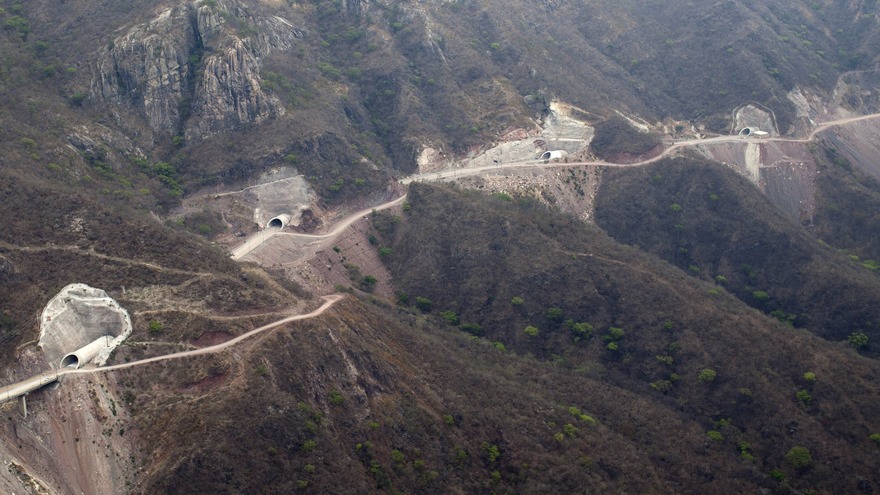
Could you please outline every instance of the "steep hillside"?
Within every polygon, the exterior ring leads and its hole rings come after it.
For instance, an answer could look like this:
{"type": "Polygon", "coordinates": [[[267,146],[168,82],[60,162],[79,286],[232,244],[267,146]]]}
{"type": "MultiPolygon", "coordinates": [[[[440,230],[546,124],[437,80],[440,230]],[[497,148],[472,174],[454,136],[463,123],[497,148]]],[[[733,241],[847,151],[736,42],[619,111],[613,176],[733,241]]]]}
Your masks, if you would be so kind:
{"type": "Polygon", "coordinates": [[[878,56],[872,40],[878,33],[875,3],[740,1],[718,3],[585,1],[392,2],[330,1],[248,2],[237,0],[81,3],[61,9],[48,0],[0,3],[2,62],[0,93],[10,103],[2,111],[4,162],[43,179],[68,183],[106,198],[145,207],[174,204],[180,195],[206,185],[240,182],[278,164],[296,165],[329,204],[345,204],[381,187],[394,171],[412,171],[415,157],[428,148],[460,155],[491,142],[513,128],[531,129],[545,114],[551,99],[573,104],[594,122],[620,111],[651,123],[670,118],[727,133],[732,110],[750,102],[771,110],[782,133],[805,128],[809,119],[826,111],[824,100],[857,112],[874,108],[870,74],[855,73],[839,78],[846,71],[871,68],[878,56]]]}
{"type": "Polygon", "coordinates": [[[157,317],[139,318],[139,312],[161,309],[180,310],[186,313],[225,313],[287,309],[297,305],[299,298],[307,296],[302,290],[285,281],[286,290],[263,271],[236,265],[224,253],[188,234],[171,230],[156,222],[138,219],[130,212],[110,210],[90,200],[59,190],[43,190],[29,182],[0,175],[0,221],[5,227],[0,234],[0,316],[0,339],[4,362],[9,366],[15,362],[14,350],[21,344],[33,342],[39,331],[37,321],[44,306],[62,287],[75,282],[85,283],[108,291],[133,313],[137,340],[147,334],[148,323],[157,317]]]}
{"type": "MultiPolygon", "coordinates": [[[[784,487],[824,489],[876,485],[874,457],[866,454],[877,398],[856,394],[844,406],[839,399],[864,388],[879,372],[875,364],[801,334],[759,330],[764,344],[787,352],[757,352],[754,362],[739,364],[716,355],[701,356],[719,372],[714,382],[704,383],[688,371],[668,395],[617,377],[616,365],[604,373],[574,369],[507,352],[432,321],[351,300],[320,320],[291,326],[232,356],[219,356],[158,368],[150,373],[125,373],[121,378],[138,428],[144,431],[148,460],[138,489],[146,493],[237,493],[256,490],[266,493],[314,492],[539,493],[558,490],[602,493],[622,489],[644,493],[740,492],[784,487]],[[796,445],[810,449],[812,465],[795,469],[785,455],[796,445]],[[809,406],[799,405],[793,394],[805,386],[814,396],[809,406]],[[803,365],[817,374],[813,385],[800,377],[803,365]],[[815,361],[813,351],[833,354],[832,361],[815,361]],[[768,473],[775,469],[788,478],[782,485],[768,473]],[[850,422],[834,421],[843,414],[850,422]]],[[[631,348],[651,330],[630,329],[631,348]]],[[[696,342],[685,337],[682,352],[697,351],[696,342]]],[[[746,316],[738,324],[761,326],[754,316],[746,316]]],[[[719,347],[728,339],[713,331],[719,347]]],[[[684,327],[672,333],[690,334],[684,327]]]]}
{"type": "Polygon", "coordinates": [[[63,286],[76,281],[103,289],[131,313],[133,333],[110,357],[115,364],[211,346],[318,305],[310,292],[337,290],[348,295],[322,316],[283,325],[220,352],[86,375],[67,374],[59,387],[31,392],[29,416],[7,400],[0,432],[0,487],[9,492],[105,493],[871,493],[880,489],[880,391],[880,296],[876,127],[859,122],[812,145],[816,163],[804,167],[805,142],[748,147],[724,140],[713,157],[749,155],[756,183],[770,176],[799,226],[725,165],[686,157],[639,168],[518,169],[506,176],[500,154],[482,153],[502,141],[521,162],[553,143],[580,158],[632,162],[660,152],[662,146],[758,123],[774,135],[805,136],[816,123],[879,109],[880,7],[875,0],[727,0],[720,2],[622,0],[192,0],[102,1],[0,0],[0,374],[8,384],[49,368],[36,339],[40,310],[63,286]],[[472,177],[467,183],[497,194],[400,181],[433,156],[431,172],[471,162],[498,169],[496,178],[472,177]],[[294,216],[262,265],[234,262],[220,242],[236,245],[281,214],[294,216]],[[332,221],[398,196],[409,187],[405,204],[363,218],[333,246],[332,221]],[[798,193],[785,196],[790,171],[811,175],[798,193]],[[576,219],[518,195],[532,195],[579,212],[576,219]],[[762,176],[757,160],[769,148],[780,166],[762,176]],[[355,251],[375,269],[361,273],[346,254],[355,251]],[[323,283],[300,268],[332,273],[323,283]]]}
{"type": "MultiPolygon", "coordinates": [[[[874,428],[869,415],[861,415],[876,405],[876,399],[861,395],[872,387],[849,389],[851,376],[869,377],[861,371],[876,368],[876,361],[863,358],[843,344],[828,342],[764,316],[712,284],[695,279],[658,259],[617,243],[597,229],[527,202],[512,203],[499,198],[435,187],[413,186],[409,198],[411,205],[391,233],[381,213],[373,219],[391,252],[387,259],[405,305],[415,305],[450,332],[454,326],[511,353],[529,358],[576,378],[585,391],[593,381],[640,396],[640,414],[675,415],[698,429],[721,430],[721,445],[703,436],[694,439],[711,453],[717,444],[730,459],[706,472],[694,468],[679,472],[665,470],[662,465],[689,465],[691,460],[666,458],[662,445],[678,444],[673,432],[634,434],[658,454],[651,461],[661,479],[672,480],[685,492],[698,492],[697,485],[737,481],[748,484],[774,483],[760,476],[719,472],[744,462],[766,474],[784,463],[778,455],[815,434],[829,440],[832,450],[856,463],[869,462],[861,450],[858,432],[874,428]],[[833,354],[840,369],[826,371],[829,388],[821,390],[803,375],[833,354]],[[831,419],[851,414],[866,421],[862,426],[831,419]],[[734,446],[743,440],[751,446],[744,456],[734,446]],[[859,402],[851,409],[840,402],[845,398],[859,402]],[[748,359],[731,349],[747,349],[748,359]],[[675,403],[676,413],[666,410],[675,403]]],[[[830,490],[835,461],[824,456],[811,470],[786,470],[794,487],[830,490]]],[[[681,453],[697,446],[682,438],[681,453]]],[[[611,406],[619,413],[630,409],[622,403],[611,406]]]]}
{"type": "Polygon", "coordinates": [[[696,278],[717,283],[719,288],[729,291],[748,304],[797,327],[804,327],[827,339],[841,341],[853,333],[862,332],[876,340],[879,336],[880,309],[876,304],[880,291],[880,278],[874,271],[842,254],[823,246],[804,229],[795,224],[773,205],[748,181],[717,163],[683,159],[663,161],[652,167],[622,171],[611,170],[606,173],[596,204],[596,222],[617,240],[655,254],[696,278]]]}

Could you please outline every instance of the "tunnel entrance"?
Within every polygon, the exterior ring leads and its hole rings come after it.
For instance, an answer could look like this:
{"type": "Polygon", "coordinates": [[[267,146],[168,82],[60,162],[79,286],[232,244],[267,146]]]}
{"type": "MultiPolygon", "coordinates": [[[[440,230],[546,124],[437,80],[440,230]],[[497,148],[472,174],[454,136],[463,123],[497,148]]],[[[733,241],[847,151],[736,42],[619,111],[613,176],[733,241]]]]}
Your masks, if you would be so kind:
{"type": "Polygon", "coordinates": [[[750,136],[752,133],[752,129],[748,127],[744,128],[739,132],[739,135],[744,136],[750,136]]]}
{"type": "Polygon", "coordinates": [[[285,228],[289,224],[291,219],[291,215],[287,214],[280,214],[270,219],[267,223],[266,228],[278,229],[280,230],[285,228]]]}
{"type": "Polygon", "coordinates": [[[545,160],[549,160],[551,157],[552,154],[549,150],[541,155],[540,159],[545,160]]]}
{"type": "Polygon", "coordinates": [[[69,354],[62,359],[61,364],[61,368],[70,367],[76,369],[79,367],[79,361],[78,357],[74,354],[69,354]]]}

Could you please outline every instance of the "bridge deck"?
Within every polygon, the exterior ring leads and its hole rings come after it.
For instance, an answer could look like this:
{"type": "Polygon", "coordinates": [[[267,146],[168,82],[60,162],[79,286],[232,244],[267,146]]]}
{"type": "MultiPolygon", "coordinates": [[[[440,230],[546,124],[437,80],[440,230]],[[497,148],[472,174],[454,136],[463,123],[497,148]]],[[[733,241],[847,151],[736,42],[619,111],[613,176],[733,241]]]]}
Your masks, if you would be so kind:
{"type": "Polygon", "coordinates": [[[0,402],[12,400],[57,381],[64,373],[58,370],[51,370],[31,377],[22,381],[0,388],[0,402]]]}

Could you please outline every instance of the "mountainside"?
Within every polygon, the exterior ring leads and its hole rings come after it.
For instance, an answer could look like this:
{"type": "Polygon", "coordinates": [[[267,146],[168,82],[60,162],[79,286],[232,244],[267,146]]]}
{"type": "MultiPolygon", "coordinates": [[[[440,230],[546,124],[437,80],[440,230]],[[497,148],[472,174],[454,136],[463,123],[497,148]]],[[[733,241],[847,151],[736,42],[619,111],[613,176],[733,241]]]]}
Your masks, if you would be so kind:
{"type": "MultiPolygon", "coordinates": [[[[880,278],[873,267],[822,245],[805,230],[792,223],[744,179],[716,164],[681,160],[663,162],[654,167],[635,170],[608,171],[596,207],[596,223],[617,240],[655,254],[695,277],[714,282],[746,303],[796,327],[804,327],[830,340],[844,340],[852,333],[863,332],[877,339],[880,314],[875,302],[880,291],[880,278]]],[[[828,243],[836,243],[837,238],[829,237],[828,243]]]]}
{"type": "Polygon", "coordinates": [[[374,169],[412,171],[416,157],[428,149],[460,155],[516,128],[530,129],[545,114],[550,100],[563,100],[578,108],[593,123],[620,111],[649,123],[676,121],[727,133],[731,111],[748,103],[768,110],[781,133],[800,131],[838,105],[855,112],[872,111],[877,90],[870,77],[848,71],[873,68],[879,59],[872,42],[878,31],[875,2],[726,2],[722,3],[533,1],[512,5],[508,2],[381,2],[196,0],[191,2],[81,3],[63,10],[44,0],[22,3],[5,0],[2,13],[4,58],[0,92],[11,103],[2,114],[7,163],[36,162],[30,173],[53,180],[73,180],[92,192],[145,207],[152,201],[166,203],[198,185],[240,181],[286,159],[300,167],[331,204],[364,194],[355,177],[376,188],[384,177],[374,169]]]}
{"type": "Polygon", "coordinates": [[[0,427],[0,492],[33,494],[282,493],[873,493],[880,488],[880,361],[880,146],[880,4],[874,0],[728,0],[720,2],[620,0],[182,0],[71,2],[0,0],[0,397],[6,419],[0,427]],[[100,288],[130,314],[133,330],[102,368],[60,369],[41,341],[42,308],[71,282],[100,288]],[[53,382],[18,399],[7,387],[33,377],[53,382]]]}

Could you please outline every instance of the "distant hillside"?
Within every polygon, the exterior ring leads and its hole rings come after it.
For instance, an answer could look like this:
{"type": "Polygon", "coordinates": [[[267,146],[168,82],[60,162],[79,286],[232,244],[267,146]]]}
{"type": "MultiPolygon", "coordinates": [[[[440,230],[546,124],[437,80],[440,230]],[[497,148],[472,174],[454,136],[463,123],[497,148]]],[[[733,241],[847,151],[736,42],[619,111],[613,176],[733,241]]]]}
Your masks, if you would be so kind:
{"type": "MultiPolygon", "coordinates": [[[[783,133],[807,121],[788,94],[791,90],[817,101],[834,87],[840,73],[872,67],[878,61],[876,7],[873,2],[843,5],[826,2],[645,3],[636,1],[428,2],[397,1],[380,4],[361,1],[251,2],[238,0],[83,3],[60,9],[48,0],[0,2],[0,45],[5,56],[0,69],[0,95],[9,103],[0,115],[3,163],[39,178],[81,188],[106,199],[140,206],[173,205],[181,195],[205,185],[239,183],[268,168],[283,165],[299,167],[328,204],[345,204],[380,188],[390,174],[413,171],[416,156],[427,147],[461,154],[490,142],[512,128],[533,126],[555,98],[575,105],[596,121],[620,111],[654,123],[667,117],[726,133],[732,109],[751,101],[772,109],[783,133]]],[[[869,103],[848,99],[840,103],[859,112],[869,103]]]]}
{"type": "MultiPolygon", "coordinates": [[[[871,387],[845,392],[849,378],[876,365],[842,343],[828,342],[753,311],[722,288],[686,275],[658,258],[617,243],[595,228],[527,201],[514,201],[441,187],[414,185],[409,195],[411,206],[398,221],[381,213],[373,218],[381,242],[392,250],[386,258],[399,288],[401,304],[431,315],[434,323],[490,343],[507,353],[530,357],[580,379],[584,388],[594,379],[641,397],[638,417],[675,405],[676,415],[697,428],[722,431],[721,456],[731,456],[727,462],[713,463],[712,476],[695,469],[676,473],[662,468],[665,462],[690,463],[683,459],[670,461],[661,446],[652,462],[661,478],[674,481],[685,492],[698,492],[716,482],[738,480],[751,492],[758,486],[777,486],[765,475],[780,465],[794,486],[821,487],[832,478],[836,461],[826,456],[833,451],[860,465],[868,459],[861,450],[858,432],[875,427],[867,415],[863,427],[837,420],[823,421],[819,418],[849,414],[837,400],[846,397],[861,401],[857,409],[874,405],[874,399],[854,399],[871,387]],[[817,458],[813,471],[785,469],[784,452],[796,443],[817,440],[812,434],[827,438],[834,446],[817,458]],[[829,388],[810,387],[802,376],[832,353],[840,366],[851,367],[853,373],[828,370],[829,388]],[[750,446],[746,456],[734,445],[743,441],[750,446]]],[[[716,453],[713,440],[699,439],[699,448],[688,440],[632,432],[631,441],[643,440],[655,446],[677,443],[676,452],[716,453]]],[[[855,487],[861,475],[837,481],[855,487]]],[[[626,411],[622,403],[612,409],[626,411]]]]}
{"type": "Polygon", "coordinates": [[[657,255],[698,279],[717,282],[719,290],[729,291],[748,304],[797,327],[804,327],[830,340],[845,340],[851,333],[864,332],[876,340],[880,339],[880,310],[875,303],[880,295],[880,275],[845,255],[823,246],[804,229],[794,224],[751,184],[734,172],[715,163],[681,159],[663,161],[652,167],[607,171],[596,204],[596,223],[617,240],[657,255]]]}

